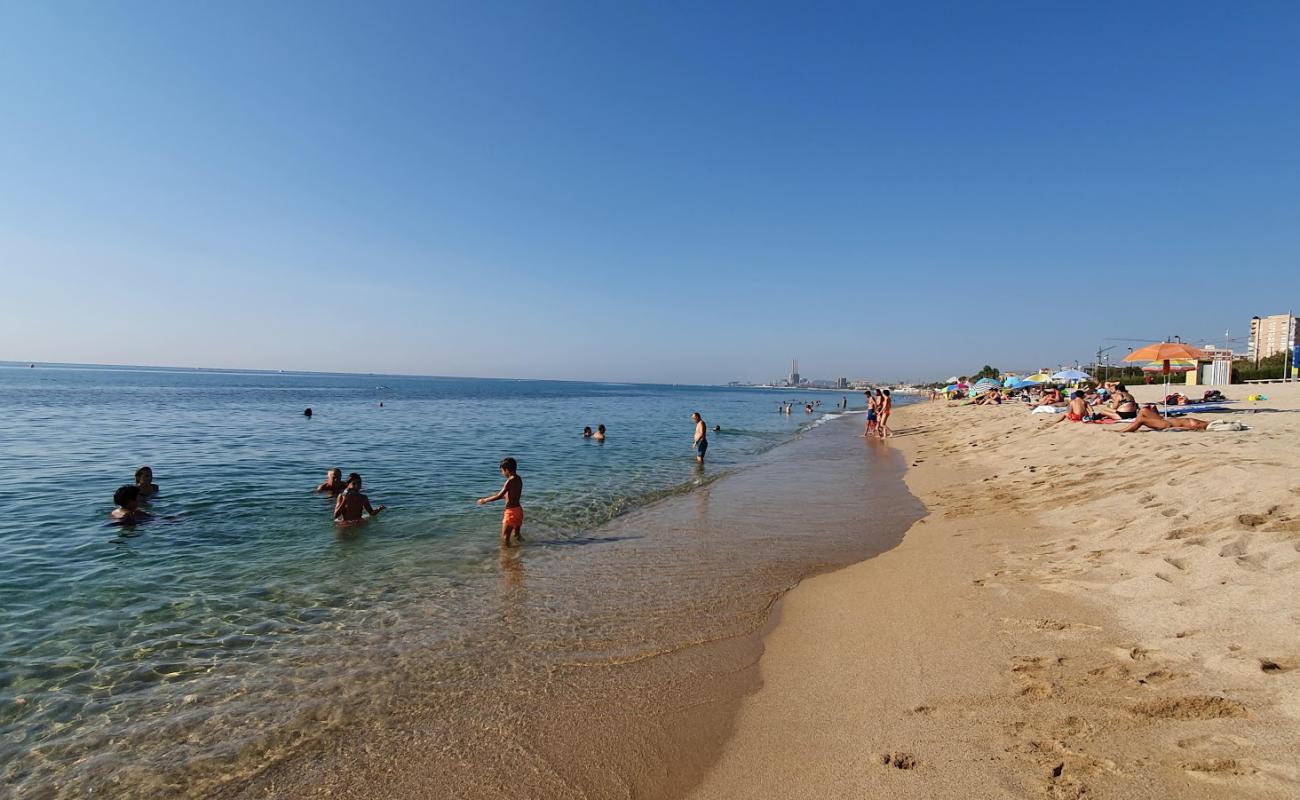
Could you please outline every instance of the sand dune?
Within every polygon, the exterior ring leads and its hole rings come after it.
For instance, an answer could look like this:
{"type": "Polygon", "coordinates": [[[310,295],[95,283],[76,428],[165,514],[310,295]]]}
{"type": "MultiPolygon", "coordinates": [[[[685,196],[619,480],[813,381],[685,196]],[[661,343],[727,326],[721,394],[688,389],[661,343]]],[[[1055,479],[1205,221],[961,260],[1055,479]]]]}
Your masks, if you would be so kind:
{"type": "MultiPolygon", "coordinates": [[[[930,510],[898,548],[868,561],[806,582],[787,596],[761,662],[763,688],[743,703],[735,736],[693,797],[1300,798],[1300,463],[1300,387],[1264,386],[1269,402],[1237,404],[1249,431],[1116,434],[1113,426],[1050,423],[1017,406],[986,408],[925,404],[900,411],[895,443],[912,465],[907,482],[930,510]]],[[[1141,387],[1139,400],[1155,399],[1157,387],[1141,387]]]]}

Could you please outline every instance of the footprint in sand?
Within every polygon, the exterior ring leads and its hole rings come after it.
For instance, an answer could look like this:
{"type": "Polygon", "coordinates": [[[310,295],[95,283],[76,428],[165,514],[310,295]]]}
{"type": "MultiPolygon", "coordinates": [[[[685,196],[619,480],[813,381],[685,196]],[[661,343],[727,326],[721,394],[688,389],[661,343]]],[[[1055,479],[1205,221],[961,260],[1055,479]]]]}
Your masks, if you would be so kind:
{"type": "Polygon", "coordinates": [[[1159,699],[1136,704],[1130,708],[1133,713],[1144,717],[1182,721],[1193,721],[1228,718],[1244,718],[1250,715],[1246,705],[1224,697],[1208,695],[1189,695],[1183,697],[1159,699]]]}

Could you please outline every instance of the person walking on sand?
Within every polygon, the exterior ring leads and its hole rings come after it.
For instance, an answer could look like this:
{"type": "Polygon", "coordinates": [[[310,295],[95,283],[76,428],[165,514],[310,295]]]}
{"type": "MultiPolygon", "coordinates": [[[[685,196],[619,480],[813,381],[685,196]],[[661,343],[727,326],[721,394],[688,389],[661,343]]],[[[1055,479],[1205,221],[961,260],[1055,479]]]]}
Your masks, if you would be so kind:
{"type": "Polygon", "coordinates": [[[892,397],[889,389],[882,390],[879,406],[877,427],[879,434],[882,439],[893,435],[892,430],[888,426],[888,419],[892,411],[892,397]]]}
{"type": "Polygon", "coordinates": [[[707,430],[707,426],[699,412],[694,412],[692,416],[695,426],[693,445],[696,456],[697,463],[703,464],[705,455],[708,448],[707,430]]]}
{"type": "Polygon", "coordinates": [[[505,499],[505,507],[502,522],[501,543],[503,547],[509,547],[512,535],[516,537],[518,542],[523,542],[522,527],[524,520],[524,513],[521,503],[523,480],[517,473],[517,461],[510,456],[502,459],[499,465],[502,474],[506,480],[499,492],[491,496],[478,499],[477,504],[482,505],[499,500],[505,499]]]}
{"type": "Polygon", "coordinates": [[[872,392],[868,388],[864,393],[867,408],[864,428],[863,437],[868,437],[874,434],[877,421],[877,404],[872,392]]]}

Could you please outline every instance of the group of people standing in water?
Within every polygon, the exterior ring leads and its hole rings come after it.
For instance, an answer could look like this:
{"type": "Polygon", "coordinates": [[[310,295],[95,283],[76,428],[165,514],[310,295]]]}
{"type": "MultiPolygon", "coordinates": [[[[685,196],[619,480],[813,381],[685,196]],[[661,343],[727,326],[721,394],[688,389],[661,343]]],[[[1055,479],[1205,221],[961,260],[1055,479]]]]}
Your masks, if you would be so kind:
{"type": "MultiPolygon", "coordinates": [[[[313,493],[325,494],[334,500],[332,519],[339,524],[354,524],[378,515],[386,509],[383,505],[374,506],[362,491],[363,481],[360,473],[352,472],[344,479],[342,468],[334,467],[327,472],[325,480],[314,488],[313,493]]],[[[477,500],[477,505],[484,505],[500,500],[504,501],[501,539],[503,547],[522,542],[524,514],[521,501],[523,484],[515,458],[506,457],[498,464],[505,483],[497,493],[477,500]]],[[[110,516],[115,524],[130,525],[147,520],[151,515],[140,506],[159,492],[159,487],[153,480],[153,472],[150,466],[142,466],[135,472],[135,483],[121,486],[114,494],[115,507],[110,516]]],[[[692,447],[697,463],[702,464],[708,447],[708,428],[699,412],[694,412],[691,417],[694,427],[692,447]]],[[[590,427],[584,428],[583,438],[604,441],[607,428],[600,423],[594,432],[590,427]]],[[[309,408],[304,415],[311,416],[309,408]]],[[[716,425],[714,431],[721,431],[716,425]]]]}

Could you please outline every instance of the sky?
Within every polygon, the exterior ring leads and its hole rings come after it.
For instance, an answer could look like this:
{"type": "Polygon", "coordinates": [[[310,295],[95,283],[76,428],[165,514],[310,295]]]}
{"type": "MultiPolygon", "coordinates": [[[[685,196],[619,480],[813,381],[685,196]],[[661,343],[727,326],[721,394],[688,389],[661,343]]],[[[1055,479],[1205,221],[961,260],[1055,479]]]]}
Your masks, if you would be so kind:
{"type": "Polygon", "coordinates": [[[1251,317],[1300,309],[1300,3],[809,2],[28,3],[0,1],[0,359],[130,364],[691,383],[776,379],[796,356],[805,377],[922,380],[994,367],[1031,369],[1127,352],[1128,339],[1243,340],[1251,317]]]}

